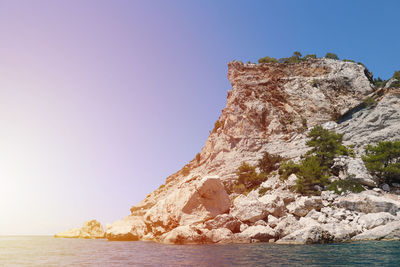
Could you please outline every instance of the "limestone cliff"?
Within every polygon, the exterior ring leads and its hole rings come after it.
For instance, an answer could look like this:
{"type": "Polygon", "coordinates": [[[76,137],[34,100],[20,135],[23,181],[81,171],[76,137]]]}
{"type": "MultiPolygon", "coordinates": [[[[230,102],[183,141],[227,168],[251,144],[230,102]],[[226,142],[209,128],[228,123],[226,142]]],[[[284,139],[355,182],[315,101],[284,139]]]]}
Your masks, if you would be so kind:
{"type": "MultiPolygon", "coordinates": [[[[344,134],[344,141],[355,146],[356,153],[361,153],[366,142],[400,138],[400,99],[399,92],[388,89],[376,91],[369,81],[364,67],[356,63],[327,59],[312,59],[293,64],[270,63],[266,64],[245,64],[235,61],[228,64],[228,77],[232,85],[232,90],[228,91],[227,103],[198,157],[192,160],[181,170],[167,178],[165,184],[150,194],[141,202],[131,208],[131,215],[106,227],[106,237],[112,240],[152,240],[168,243],[242,242],[277,240],[281,242],[301,242],[311,240],[318,242],[322,240],[335,241],[347,240],[366,230],[356,222],[370,211],[364,208],[354,211],[352,203],[326,191],[319,197],[304,197],[287,190],[296,177],[284,182],[272,176],[260,187],[272,189],[265,195],[260,197],[257,190],[238,197],[227,194],[236,178],[236,169],[244,161],[254,165],[265,151],[296,160],[309,149],[305,146],[307,130],[314,126],[323,124],[331,129],[344,134]],[[365,107],[362,102],[369,94],[379,101],[372,107],[365,107]],[[335,223],[344,227],[342,232],[335,223]]],[[[400,201],[396,195],[387,196],[377,189],[365,194],[366,198],[395,205],[390,210],[380,205],[374,212],[391,212],[390,222],[399,219],[396,213],[400,208],[400,201]]],[[[358,157],[351,164],[347,159],[337,160],[343,171],[350,173],[355,170],[365,185],[375,186],[358,157]]]]}

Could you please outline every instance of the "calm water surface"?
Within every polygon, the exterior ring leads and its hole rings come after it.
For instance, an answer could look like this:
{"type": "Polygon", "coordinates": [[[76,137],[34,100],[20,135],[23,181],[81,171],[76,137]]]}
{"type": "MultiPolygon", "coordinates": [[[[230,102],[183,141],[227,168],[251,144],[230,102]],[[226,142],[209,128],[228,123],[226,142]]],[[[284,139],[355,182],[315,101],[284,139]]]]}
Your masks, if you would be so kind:
{"type": "Polygon", "coordinates": [[[48,236],[0,236],[0,266],[129,266],[275,266],[347,266],[351,265],[362,266],[400,266],[400,241],[363,242],[353,243],[321,245],[278,245],[265,243],[251,244],[203,245],[165,245],[149,242],[111,242],[106,240],[58,239],[48,236]]]}

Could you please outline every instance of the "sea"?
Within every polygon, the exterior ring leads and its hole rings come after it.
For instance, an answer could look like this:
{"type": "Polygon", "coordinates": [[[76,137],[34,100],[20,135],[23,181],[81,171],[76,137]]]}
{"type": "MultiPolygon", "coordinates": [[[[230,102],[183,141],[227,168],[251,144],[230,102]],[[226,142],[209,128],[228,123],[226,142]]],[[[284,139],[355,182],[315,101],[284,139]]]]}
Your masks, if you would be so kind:
{"type": "Polygon", "coordinates": [[[400,266],[400,241],[376,241],[330,244],[300,245],[279,245],[271,243],[193,245],[167,245],[150,242],[136,241],[138,242],[77,239],[63,239],[50,236],[0,236],[0,266],[400,266]]]}

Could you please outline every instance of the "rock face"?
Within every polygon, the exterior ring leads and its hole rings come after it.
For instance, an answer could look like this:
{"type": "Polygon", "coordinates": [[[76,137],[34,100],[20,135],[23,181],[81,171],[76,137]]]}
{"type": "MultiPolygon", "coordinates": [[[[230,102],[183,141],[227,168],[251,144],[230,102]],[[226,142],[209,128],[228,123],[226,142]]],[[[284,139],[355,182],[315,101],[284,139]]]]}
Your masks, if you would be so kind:
{"type": "Polygon", "coordinates": [[[345,209],[358,212],[367,213],[373,213],[386,212],[395,215],[400,211],[400,200],[398,196],[386,195],[380,195],[372,191],[365,191],[358,194],[349,194],[351,195],[341,197],[337,200],[336,205],[345,209]]]}
{"type": "Polygon", "coordinates": [[[375,143],[382,141],[393,141],[399,139],[400,135],[400,91],[393,89],[391,90],[387,90],[383,92],[377,92],[377,94],[384,94],[379,100],[375,106],[352,113],[346,116],[343,120],[334,130],[344,134],[343,139],[345,144],[350,144],[355,145],[356,151],[360,152],[366,144],[375,143]]]}
{"type": "Polygon", "coordinates": [[[60,238],[79,238],[94,239],[105,238],[105,233],[101,223],[95,220],[91,220],[91,221],[84,222],[81,228],[74,228],[61,233],[55,234],[55,237],[60,238]]]}
{"type": "MultiPolygon", "coordinates": [[[[232,62],[228,64],[228,77],[232,85],[232,90],[228,91],[227,104],[199,154],[179,171],[167,178],[165,184],[151,193],[141,202],[131,208],[131,214],[123,219],[107,226],[106,237],[111,240],[150,240],[171,244],[245,242],[312,243],[337,242],[359,238],[362,234],[379,236],[373,230],[392,225],[389,231],[382,232],[385,238],[396,236],[400,202],[398,197],[376,188],[359,194],[344,194],[340,196],[324,190],[319,197],[301,196],[291,190],[296,184],[297,176],[293,174],[285,181],[281,181],[276,173],[272,173],[260,187],[243,196],[232,192],[233,185],[237,178],[236,170],[243,161],[255,165],[265,152],[280,155],[288,159],[298,160],[308,149],[306,145],[308,129],[317,125],[342,133],[345,144],[354,146],[356,158],[344,157],[335,159],[336,179],[346,179],[351,175],[368,189],[377,186],[375,179],[368,172],[361,159],[365,144],[386,140],[400,139],[400,92],[390,88],[375,91],[365,74],[365,68],[359,64],[328,59],[312,59],[293,64],[270,63],[266,64],[247,64],[232,62]],[[367,107],[362,100],[371,95],[377,100],[374,105],[367,107]]],[[[69,235],[77,234],[73,230],[69,235]]]]}
{"type": "Polygon", "coordinates": [[[353,236],[353,240],[398,240],[400,239],[400,221],[399,220],[380,226],[364,232],[354,237],[353,236]]]}

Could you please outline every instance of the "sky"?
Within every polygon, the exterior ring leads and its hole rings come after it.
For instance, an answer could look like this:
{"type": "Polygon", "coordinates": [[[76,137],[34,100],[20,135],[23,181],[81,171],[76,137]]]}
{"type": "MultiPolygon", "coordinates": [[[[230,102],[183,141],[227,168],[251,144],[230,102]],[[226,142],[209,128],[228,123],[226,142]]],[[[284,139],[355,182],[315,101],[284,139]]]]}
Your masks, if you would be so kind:
{"type": "Polygon", "coordinates": [[[0,235],[48,235],[81,225],[85,221],[95,218],[105,225],[129,215],[131,206],[138,203],[149,193],[164,183],[166,177],[180,169],[200,151],[226,103],[227,91],[231,89],[227,76],[227,62],[235,60],[256,62],[260,57],[269,56],[278,58],[291,56],[294,51],[322,56],[327,52],[336,53],[339,57],[363,62],[376,77],[389,78],[400,66],[400,29],[398,22],[399,1],[242,1],[222,0],[118,1],[84,0],[46,1],[0,0],[0,235]]]}

